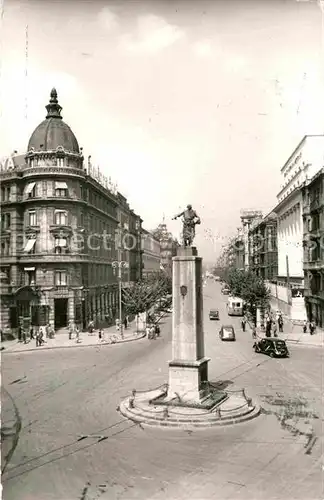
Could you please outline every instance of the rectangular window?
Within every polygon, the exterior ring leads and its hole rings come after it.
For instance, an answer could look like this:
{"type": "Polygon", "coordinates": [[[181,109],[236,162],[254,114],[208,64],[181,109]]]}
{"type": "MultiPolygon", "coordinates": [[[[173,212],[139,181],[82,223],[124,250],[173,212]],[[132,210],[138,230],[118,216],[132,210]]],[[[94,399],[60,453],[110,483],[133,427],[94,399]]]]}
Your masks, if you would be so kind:
{"type": "Polygon", "coordinates": [[[5,230],[6,229],[6,225],[7,221],[6,214],[2,214],[4,213],[0,214],[1,220],[1,230],[5,230]]]}
{"type": "Polygon", "coordinates": [[[55,182],[55,196],[58,197],[66,197],[68,193],[68,187],[66,183],[67,182],[55,182]]]}
{"type": "Polygon", "coordinates": [[[66,271],[56,271],[55,274],[55,285],[58,286],[66,286],[67,284],[67,275],[66,271]]]}
{"type": "Polygon", "coordinates": [[[67,247],[67,239],[65,238],[55,238],[55,243],[54,245],[55,249],[55,253],[58,254],[66,253],[67,247]]]}
{"type": "Polygon", "coordinates": [[[35,226],[37,225],[36,212],[34,211],[29,211],[28,217],[29,216],[28,222],[29,226],[35,226]]]}
{"type": "Polygon", "coordinates": [[[36,282],[36,272],[34,267],[33,270],[27,270],[26,273],[26,279],[27,285],[31,286],[35,286],[36,282]]]}
{"type": "Polygon", "coordinates": [[[55,224],[58,225],[67,225],[67,212],[63,211],[56,211],[55,214],[55,224]]]}
{"type": "Polygon", "coordinates": [[[37,183],[33,182],[27,185],[25,193],[28,198],[35,198],[36,196],[36,184],[37,183]]]}
{"type": "Polygon", "coordinates": [[[36,239],[37,238],[30,238],[32,239],[27,239],[24,249],[24,252],[29,253],[35,253],[36,239]]]}

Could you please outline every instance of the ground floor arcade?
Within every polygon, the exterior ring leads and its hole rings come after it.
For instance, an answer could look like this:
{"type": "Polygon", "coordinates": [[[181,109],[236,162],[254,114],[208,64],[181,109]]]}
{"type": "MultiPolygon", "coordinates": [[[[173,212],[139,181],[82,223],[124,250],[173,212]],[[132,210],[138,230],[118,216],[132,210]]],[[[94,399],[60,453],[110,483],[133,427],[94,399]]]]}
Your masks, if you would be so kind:
{"type": "Polygon", "coordinates": [[[1,329],[15,331],[23,321],[37,327],[48,324],[57,330],[68,326],[70,322],[77,324],[80,328],[85,329],[88,325],[89,321],[93,320],[96,326],[113,323],[119,314],[118,286],[114,284],[101,287],[91,287],[86,290],[82,288],[56,287],[49,289],[33,288],[30,286],[26,286],[19,289],[13,294],[1,295],[1,329]]]}

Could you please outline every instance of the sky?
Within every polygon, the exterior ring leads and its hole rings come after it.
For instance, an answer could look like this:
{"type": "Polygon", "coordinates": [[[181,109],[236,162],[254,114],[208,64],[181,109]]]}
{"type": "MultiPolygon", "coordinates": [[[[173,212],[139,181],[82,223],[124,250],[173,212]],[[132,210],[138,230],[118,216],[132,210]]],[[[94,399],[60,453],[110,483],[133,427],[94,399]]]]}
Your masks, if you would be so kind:
{"type": "Polygon", "coordinates": [[[144,219],[144,227],[149,230],[157,226],[164,217],[169,229],[178,237],[181,223],[170,219],[190,202],[203,220],[197,231],[196,244],[201,255],[210,262],[215,261],[222,246],[240,224],[240,209],[261,209],[266,215],[276,204],[276,195],[280,189],[280,169],[305,134],[324,134],[324,21],[319,2],[315,0],[132,0],[101,1],[97,0],[4,0],[1,31],[1,109],[0,156],[6,156],[14,150],[25,153],[31,132],[45,117],[45,109],[52,86],[57,90],[64,120],[73,129],[86,158],[89,154],[105,175],[111,176],[136,212],[144,219]]]}

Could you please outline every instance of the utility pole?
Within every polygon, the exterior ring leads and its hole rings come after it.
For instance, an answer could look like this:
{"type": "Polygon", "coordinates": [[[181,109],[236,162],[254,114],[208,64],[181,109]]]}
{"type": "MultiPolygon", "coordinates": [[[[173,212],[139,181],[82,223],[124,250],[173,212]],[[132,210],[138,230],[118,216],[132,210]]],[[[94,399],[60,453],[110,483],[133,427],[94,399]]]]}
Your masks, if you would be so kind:
{"type": "Polygon", "coordinates": [[[26,25],[25,34],[25,119],[26,127],[28,127],[28,76],[28,69],[29,41],[29,37],[28,24],[26,25]]]}
{"type": "Polygon", "coordinates": [[[112,261],[112,266],[114,269],[118,268],[118,272],[117,276],[118,280],[118,292],[119,312],[119,326],[121,334],[121,336],[123,336],[123,332],[122,313],[122,267],[127,268],[128,264],[126,261],[114,261],[113,263],[112,261]]]}
{"type": "Polygon", "coordinates": [[[288,293],[288,302],[291,306],[291,290],[290,281],[289,264],[289,258],[287,254],[286,256],[286,268],[287,280],[286,278],[288,293]]]}

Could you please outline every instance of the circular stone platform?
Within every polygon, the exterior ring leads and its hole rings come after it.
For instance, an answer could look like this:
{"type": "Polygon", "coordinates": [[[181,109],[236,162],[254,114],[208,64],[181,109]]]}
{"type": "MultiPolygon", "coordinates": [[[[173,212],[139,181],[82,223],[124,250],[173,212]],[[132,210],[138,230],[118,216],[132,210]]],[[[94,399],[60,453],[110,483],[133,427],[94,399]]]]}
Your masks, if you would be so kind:
{"type": "Polygon", "coordinates": [[[252,402],[249,398],[245,398],[244,391],[236,391],[228,392],[226,398],[209,410],[199,408],[171,405],[165,406],[149,403],[154,399],[165,394],[165,389],[159,389],[146,392],[137,392],[132,396],[123,400],[118,409],[122,415],[135,422],[150,426],[189,429],[205,428],[213,426],[229,425],[244,422],[252,419],[256,417],[260,414],[260,407],[252,402]]]}

